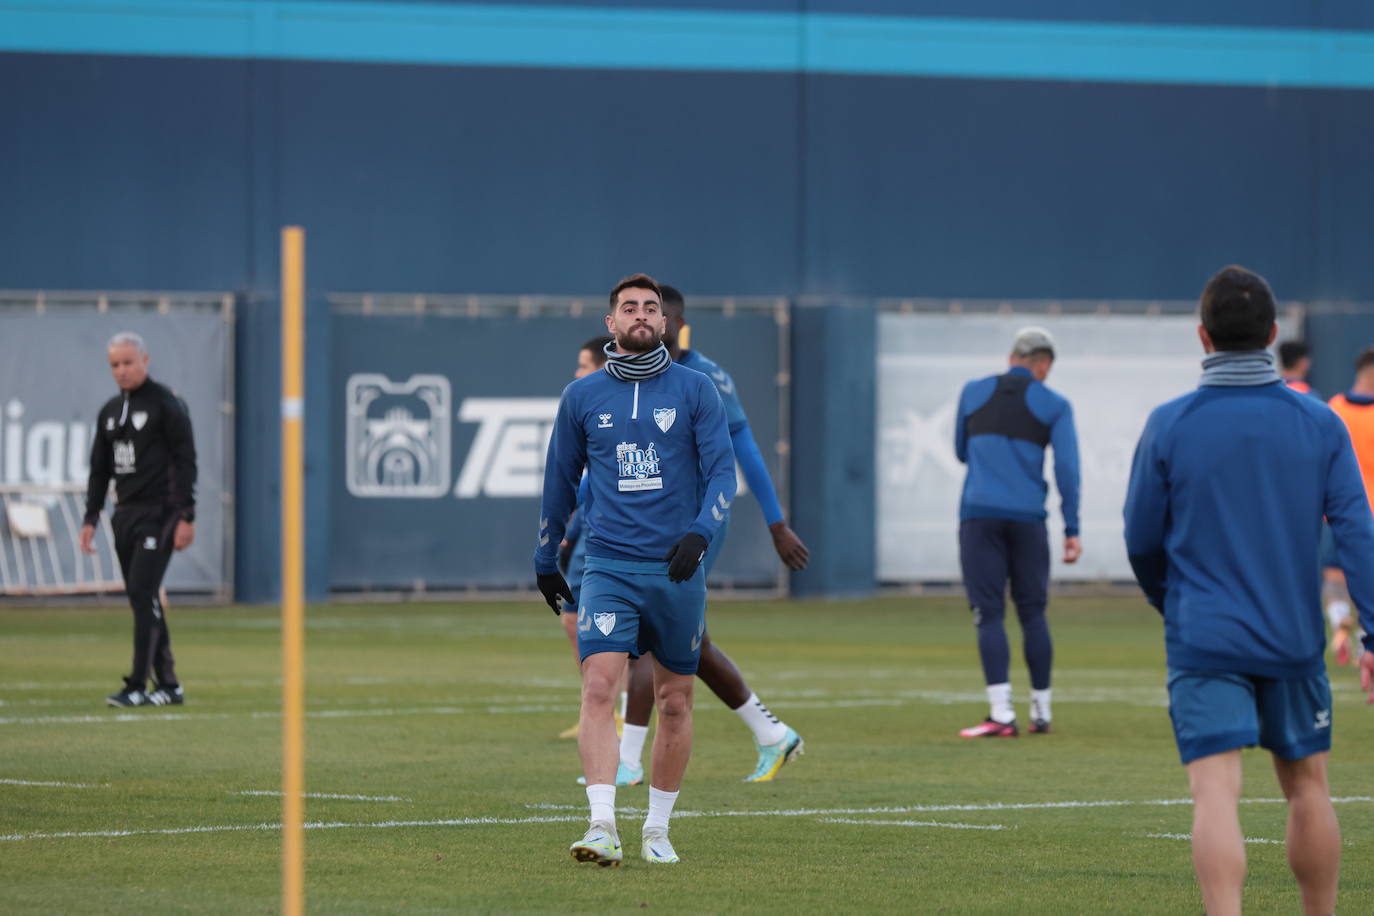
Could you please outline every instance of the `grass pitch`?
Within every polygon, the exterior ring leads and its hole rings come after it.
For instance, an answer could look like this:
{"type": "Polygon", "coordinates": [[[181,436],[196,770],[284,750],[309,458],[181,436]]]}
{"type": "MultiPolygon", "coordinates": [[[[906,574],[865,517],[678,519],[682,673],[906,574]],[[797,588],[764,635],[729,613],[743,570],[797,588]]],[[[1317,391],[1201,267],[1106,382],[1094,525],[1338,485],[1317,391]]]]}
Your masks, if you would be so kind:
{"type": "MultiPolygon", "coordinates": [[[[884,599],[861,602],[715,603],[710,612],[711,632],[771,708],[805,736],[807,753],[770,784],[743,784],[756,758],[745,726],[698,684],[696,745],[671,833],[683,863],[651,867],[636,856],[646,787],[619,791],[626,865],[614,870],[576,864],[566,851],[586,823],[575,744],[554,738],[576,716],[577,680],[562,630],[539,604],[323,606],[309,611],[308,663],[307,906],[316,913],[603,912],[1200,913],[1186,839],[1192,817],[1166,714],[1160,620],[1140,600],[1058,600],[1050,611],[1056,646],[1054,734],[1007,740],[965,740],[956,733],[986,712],[971,623],[961,600],[884,599]]],[[[184,707],[118,711],[102,707],[129,655],[130,613],[113,608],[0,610],[0,910],[9,913],[273,913],[278,911],[279,734],[276,611],[256,608],[172,609],[173,641],[189,701],[184,707]]],[[[1374,893],[1374,712],[1365,709],[1350,669],[1336,670],[1332,783],[1344,832],[1341,911],[1360,912],[1374,893]]],[[[1300,908],[1281,845],[1285,813],[1265,753],[1250,751],[1242,819],[1250,844],[1247,913],[1293,913],[1300,908]]],[[[1025,669],[1016,658],[1012,676],[1023,726],[1027,715],[1025,669]]]]}

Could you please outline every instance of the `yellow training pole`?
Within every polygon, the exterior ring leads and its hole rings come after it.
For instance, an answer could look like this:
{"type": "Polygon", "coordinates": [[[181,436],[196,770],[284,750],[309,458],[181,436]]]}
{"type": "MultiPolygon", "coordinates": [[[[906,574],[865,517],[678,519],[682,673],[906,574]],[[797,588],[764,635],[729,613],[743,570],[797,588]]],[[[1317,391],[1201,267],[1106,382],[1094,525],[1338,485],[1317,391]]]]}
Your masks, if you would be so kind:
{"type": "Polygon", "coordinates": [[[301,916],[304,909],[304,847],[303,826],[304,772],[304,585],[303,504],[304,230],[299,227],[284,227],[281,236],[282,369],[281,538],[282,566],[282,684],[283,759],[282,916],[301,916]]]}

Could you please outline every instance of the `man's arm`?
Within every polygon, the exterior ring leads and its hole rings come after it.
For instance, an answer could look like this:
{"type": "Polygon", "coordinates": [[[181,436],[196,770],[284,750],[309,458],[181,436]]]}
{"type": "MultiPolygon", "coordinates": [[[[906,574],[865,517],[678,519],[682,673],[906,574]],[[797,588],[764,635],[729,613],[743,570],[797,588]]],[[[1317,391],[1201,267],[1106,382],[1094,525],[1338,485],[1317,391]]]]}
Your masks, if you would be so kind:
{"type": "Polygon", "coordinates": [[[555,574],[558,570],[558,549],[566,530],[567,522],[576,505],[576,495],[581,475],[586,462],[585,434],[570,402],[566,388],[559,403],[546,458],[538,540],[534,558],[536,574],[555,574]]]}
{"type": "Polygon", "coordinates": [[[966,384],[960,394],[956,408],[954,439],[954,445],[956,456],[960,462],[967,464],[968,460],[968,443],[966,413],[965,407],[970,385],[966,384]]]}
{"type": "Polygon", "coordinates": [[[194,489],[197,478],[197,464],[189,409],[181,398],[172,395],[164,408],[163,423],[171,467],[169,477],[169,502],[179,517],[173,540],[174,549],[181,550],[189,546],[194,538],[195,500],[194,489]]]}
{"type": "Polygon", "coordinates": [[[709,542],[725,518],[736,491],[735,456],[728,430],[723,404],[714,387],[708,384],[700,388],[693,416],[693,433],[697,448],[699,465],[706,480],[702,509],[688,530],[702,536],[709,542]]]}
{"type": "Polygon", "coordinates": [[[1363,641],[1367,650],[1374,651],[1374,522],[1356,457],[1345,425],[1333,416],[1332,420],[1334,447],[1328,470],[1324,511],[1335,540],[1339,563],[1345,573],[1347,585],[1365,634],[1363,641]]]}
{"type": "Polygon", "coordinates": [[[80,539],[81,550],[88,553],[93,551],[91,544],[95,528],[104,505],[112,472],[112,464],[109,446],[100,423],[100,416],[98,412],[90,457],[86,507],[80,539]]]}
{"type": "Polygon", "coordinates": [[[1080,467],[1076,430],[1071,406],[1066,400],[1064,408],[1051,427],[1051,445],[1053,449],[1056,484],[1061,496],[1061,513],[1065,525],[1064,563],[1075,563],[1081,554],[1079,509],[1080,497],[1080,467]]]}
{"type": "Polygon", "coordinates": [[[1162,464],[1156,455],[1158,430],[1157,414],[1152,414],[1139,441],[1134,455],[1124,510],[1126,548],[1134,574],[1149,603],[1162,614],[1167,586],[1168,560],[1164,545],[1169,523],[1168,484],[1162,464]]]}
{"type": "Polygon", "coordinates": [[[762,455],[747,421],[730,431],[730,438],[736,458],[751,489],[757,498],[778,554],[788,567],[795,570],[804,569],[809,559],[809,551],[801,540],[785,522],[782,510],[762,455]]]}

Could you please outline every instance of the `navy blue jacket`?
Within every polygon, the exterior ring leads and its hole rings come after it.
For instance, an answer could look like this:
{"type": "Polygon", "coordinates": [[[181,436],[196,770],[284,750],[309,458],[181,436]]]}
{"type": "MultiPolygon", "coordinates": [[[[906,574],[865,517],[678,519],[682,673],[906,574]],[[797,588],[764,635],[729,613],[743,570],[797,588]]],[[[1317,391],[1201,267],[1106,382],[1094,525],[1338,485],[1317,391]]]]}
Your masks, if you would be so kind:
{"type": "Polygon", "coordinates": [[[1069,401],[1040,382],[1026,368],[1014,367],[1007,374],[978,379],[965,384],[959,402],[955,428],[955,452],[968,466],[960,507],[960,519],[993,518],[1021,521],[1043,521],[1047,516],[1045,502],[1048,489],[1043,472],[1046,446],[1053,446],[1055,480],[1059,489],[1066,537],[1079,535],[1079,461],[1075,427],[1069,401]]]}
{"type": "Polygon", "coordinates": [[[1374,524],[1348,431],[1338,416],[1319,401],[1274,382],[1253,387],[1203,387],[1153,410],[1135,452],[1124,515],[1127,553],[1146,599],[1163,613],[1169,666],[1284,678],[1311,677],[1324,671],[1325,627],[1320,602],[1319,538],[1324,514],[1336,538],[1339,559],[1366,632],[1374,633],[1374,524]]]}

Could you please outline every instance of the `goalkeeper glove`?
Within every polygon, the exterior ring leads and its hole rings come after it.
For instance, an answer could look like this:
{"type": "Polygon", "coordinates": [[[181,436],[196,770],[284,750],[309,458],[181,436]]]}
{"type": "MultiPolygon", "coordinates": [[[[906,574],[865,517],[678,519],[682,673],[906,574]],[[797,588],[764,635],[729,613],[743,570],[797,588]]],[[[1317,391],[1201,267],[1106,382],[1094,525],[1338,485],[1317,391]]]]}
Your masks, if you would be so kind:
{"type": "Polygon", "coordinates": [[[569,587],[564,578],[559,572],[537,574],[537,585],[546,602],[555,614],[562,614],[558,601],[559,596],[565,598],[570,605],[573,601],[573,597],[569,587]]]}
{"type": "Polygon", "coordinates": [[[683,582],[691,578],[696,572],[707,549],[707,540],[696,532],[688,532],[671,548],[663,559],[669,563],[668,576],[672,582],[683,582]]]}

